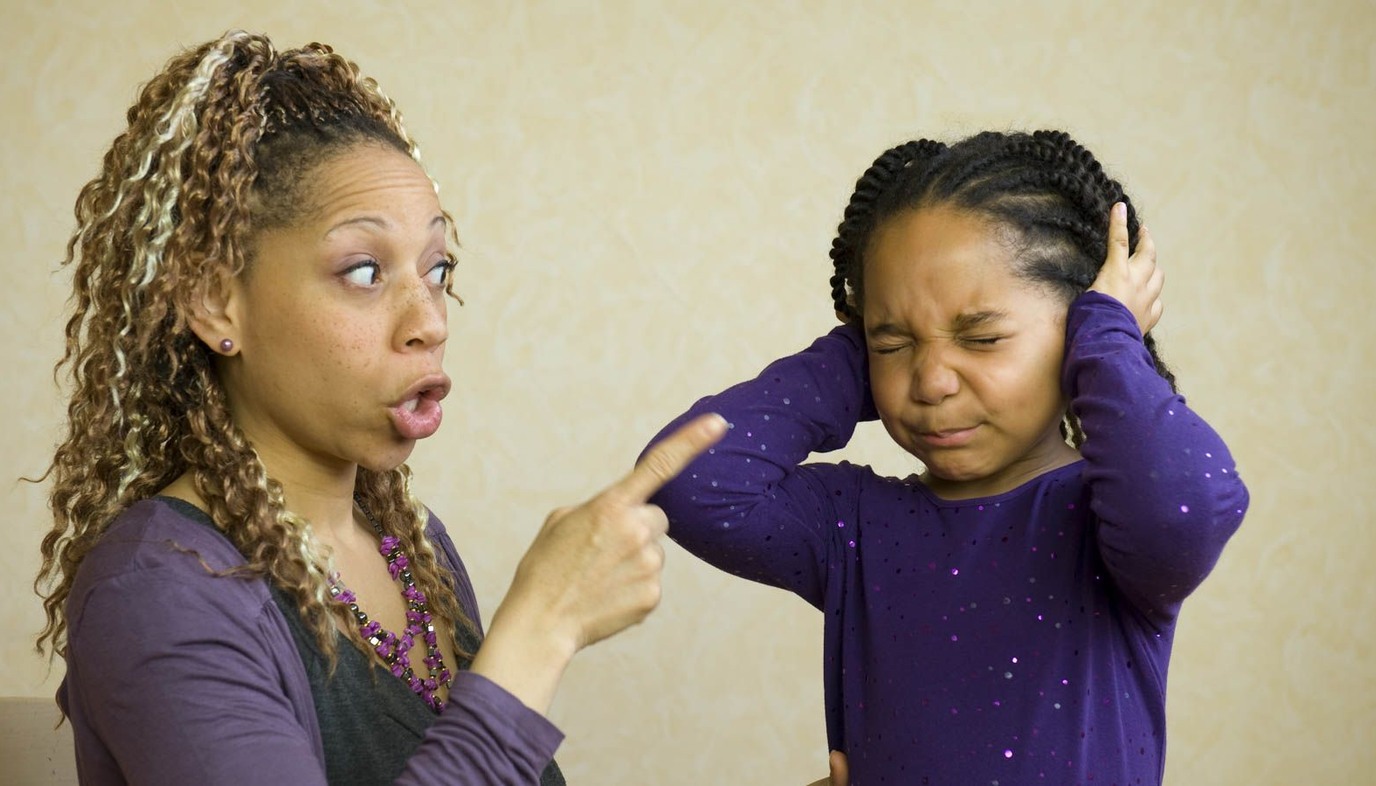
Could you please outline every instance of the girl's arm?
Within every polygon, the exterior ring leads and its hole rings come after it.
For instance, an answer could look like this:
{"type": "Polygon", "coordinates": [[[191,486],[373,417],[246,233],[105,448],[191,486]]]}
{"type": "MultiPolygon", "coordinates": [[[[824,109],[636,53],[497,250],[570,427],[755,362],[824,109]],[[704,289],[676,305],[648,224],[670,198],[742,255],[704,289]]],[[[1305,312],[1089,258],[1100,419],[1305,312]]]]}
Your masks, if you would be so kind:
{"type": "Polygon", "coordinates": [[[1160,317],[1161,278],[1150,239],[1144,235],[1136,254],[1128,257],[1125,218],[1116,210],[1111,222],[1109,259],[1094,286],[1071,305],[1067,321],[1067,344],[1063,384],[1087,438],[1081,450],[1087,464],[1085,475],[1091,494],[1091,508],[1100,522],[1097,530],[1100,553],[1117,587],[1144,612],[1164,623],[1174,619],[1181,602],[1211,571],[1228,539],[1240,524],[1249,499],[1226,445],[1157,372],[1141,337],[1160,317]]]}
{"type": "Polygon", "coordinates": [[[850,465],[800,465],[811,453],[835,450],[847,444],[859,420],[876,418],[868,390],[864,337],[857,326],[838,327],[803,351],[770,364],[758,377],[701,400],[667,427],[654,441],[688,418],[707,411],[720,413],[731,426],[723,439],[653,497],[670,518],[669,536],[702,559],[738,576],[793,591],[817,607],[822,604],[829,548],[845,533],[840,512],[852,507],[861,470],[850,465]]]}

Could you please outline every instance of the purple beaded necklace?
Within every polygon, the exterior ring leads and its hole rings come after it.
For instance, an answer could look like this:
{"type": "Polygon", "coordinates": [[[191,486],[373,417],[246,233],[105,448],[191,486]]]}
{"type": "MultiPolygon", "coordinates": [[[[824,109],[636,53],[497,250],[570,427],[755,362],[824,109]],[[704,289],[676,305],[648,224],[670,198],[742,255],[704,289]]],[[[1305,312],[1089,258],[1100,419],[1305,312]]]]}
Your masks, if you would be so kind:
{"type": "Polygon", "coordinates": [[[442,711],[445,703],[438,694],[441,684],[448,689],[453,678],[444,663],[426,596],[416,586],[409,567],[409,558],[401,551],[399,537],[383,534],[379,524],[360,503],[366,518],[380,537],[379,551],[387,561],[390,577],[402,583],[402,595],[409,605],[406,614],[407,624],[400,636],[384,629],[359,608],[356,595],[343,584],[337,573],[331,574],[329,590],[335,600],[347,604],[359,627],[360,635],[374,650],[394,676],[400,678],[436,713],[442,711]],[[410,653],[418,638],[425,643],[427,653],[423,661],[429,674],[423,680],[411,667],[410,653]]]}

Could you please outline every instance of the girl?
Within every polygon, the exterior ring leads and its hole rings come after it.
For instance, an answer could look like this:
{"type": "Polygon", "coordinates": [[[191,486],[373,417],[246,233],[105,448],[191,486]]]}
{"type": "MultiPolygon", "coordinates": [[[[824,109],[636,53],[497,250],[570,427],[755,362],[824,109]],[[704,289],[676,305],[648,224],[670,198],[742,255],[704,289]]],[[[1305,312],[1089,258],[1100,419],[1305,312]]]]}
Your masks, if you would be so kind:
{"type": "Polygon", "coordinates": [[[1159,783],[1164,765],[1164,683],[1180,603],[1207,575],[1242,518],[1248,498],[1224,443],[1182,400],[1147,334],[1161,314],[1162,277],[1151,242],[1118,183],[1106,176],[1092,155],[1062,132],[980,134],[951,146],[925,140],[887,150],[860,179],[832,247],[834,305],[844,323],[800,353],[772,363],[759,376],[699,402],[676,423],[710,409],[728,418],[729,435],[654,498],[669,515],[671,537],[709,562],[740,576],[791,590],[824,612],[827,727],[830,747],[846,753],[855,784],[1159,783]],[[850,464],[802,464],[809,454],[843,447],[859,421],[876,418],[924,470],[901,480],[850,464]]]}
{"type": "Polygon", "coordinates": [[[437,430],[450,383],[441,366],[447,337],[451,224],[393,104],[354,65],[320,44],[279,53],[265,37],[235,31],[176,57],[144,89],[98,175],[80,194],[68,261],[75,261],[75,295],[63,362],[73,377],[68,429],[51,466],[54,527],[44,540],[40,587],[49,621],[38,644],[64,656],[68,670],[57,699],[73,726],[80,779],[86,784],[564,783],[551,758],[563,735],[544,718],[562,673],[576,651],[641,620],[658,602],[663,513],[644,502],[663,480],[721,433],[720,419],[707,418],[667,441],[663,451],[588,503],[553,513],[531,547],[484,637],[467,572],[443,526],[413,495],[405,462],[417,442],[437,430]]]}

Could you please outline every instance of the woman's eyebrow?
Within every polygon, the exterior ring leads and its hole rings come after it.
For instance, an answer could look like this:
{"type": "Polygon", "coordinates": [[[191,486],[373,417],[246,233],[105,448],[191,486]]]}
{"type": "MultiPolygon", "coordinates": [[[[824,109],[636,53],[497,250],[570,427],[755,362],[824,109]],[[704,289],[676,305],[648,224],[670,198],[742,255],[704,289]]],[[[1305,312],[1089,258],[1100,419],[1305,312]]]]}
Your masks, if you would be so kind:
{"type": "MultiPolygon", "coordinates": [[[[378,229],[388,229],[392,223],[382,216],[364,215],[343,220],[329,228],[321,238],[327,238],[334,232],[347,226],[363,224],[372,226],[378,229]]],[[[433,230],[436,226],[447,227],[448,223],[443,214],[437,214],[429,223],[428,228],[433,230]]]]}

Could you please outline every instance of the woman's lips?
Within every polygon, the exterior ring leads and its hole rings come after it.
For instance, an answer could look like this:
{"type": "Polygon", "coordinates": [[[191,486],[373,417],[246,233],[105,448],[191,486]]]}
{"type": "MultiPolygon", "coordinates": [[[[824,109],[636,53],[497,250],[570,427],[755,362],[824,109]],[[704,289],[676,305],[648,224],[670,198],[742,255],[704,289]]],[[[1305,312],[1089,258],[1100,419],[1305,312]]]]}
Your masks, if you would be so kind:
{"type": "Polygon", "coordinates": [[[436,380],[438,384],[420,389],[399,403],[389,408],[389,413],[396,432],[405,439],[416,440],[427,438],[437,431],[442,421],[443,411],[440,402],[447,394],[449,387],[447,378],[436,380]]]}

